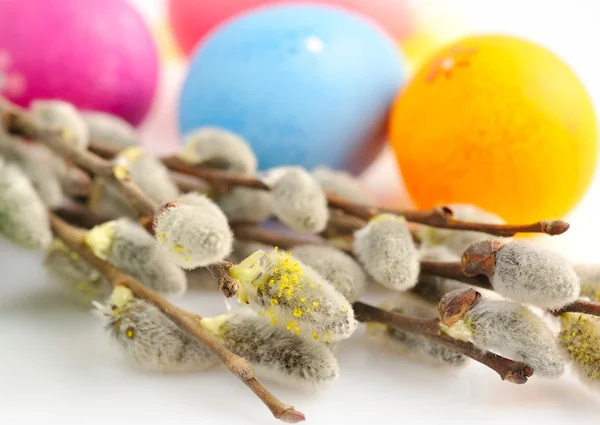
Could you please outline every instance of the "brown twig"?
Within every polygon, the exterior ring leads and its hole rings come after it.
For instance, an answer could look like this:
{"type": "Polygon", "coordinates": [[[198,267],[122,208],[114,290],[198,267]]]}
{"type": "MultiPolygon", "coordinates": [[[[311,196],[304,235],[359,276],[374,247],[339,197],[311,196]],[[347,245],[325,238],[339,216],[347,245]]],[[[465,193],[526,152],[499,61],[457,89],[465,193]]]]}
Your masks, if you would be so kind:
{"type": "MultiPolygon", "coordinates": [[[[404,216],[407,221],[440,228],[475,231],[503,237],[511,237],[518,233],[543,233],[554,236],[562,234],[568,230],[570,224],[561,220],[547,220],[534,223],[521,225],[491,224],[461,221],[452,218],[452,210],[446,206],[442,206],[423,211],[415,211],[373,207],[356,204],[333,196],[328,196],[328,202],[330,207],[341,211],[352,216],[367,220],[378,214],[387,213],[404,216]]],[[[236,186],[241,186],[258,189],[269,190],[268,186],[260,180],[254,177],[224,171],[194,167],[174,156],[162,158],[163,163],[173,170],[199,178],[208,182],[218,190],[225,191],[236,186]]],[[[116,154],[115,150],[96,142],[91,144],[91,149],[109,157],[116,154]]]]}
{"type": "Polygon", "coordinates": [[[329,243],[321,238],[317,237],[306,237],[295,234],[285,234],[261,228],[256,225],[245,224],[243,225],[233,225],[232,230],[236,238],[240,240],[258,242],[268,245],[285,249],[289,249],[295,246],[308,244],[319,245],[326,245],[329,243]]]}
{"type": "Polygon", "coordinates": [[[579,299],[573,302],[566,306],[565,306],[558,310],[551,312],[555,315],[560,315],[561,313],[570,312],[582,313],[596,316],[600,316],[600,303],[584,300],[579,299]]]}
{"type": "Polygon", "coordinates": [[[38,123],[26,113],[13,108],[6,108],[0,107],[2,123],[7,132],[41,142],[63,158],[74,163],[83,169],[106,180],[121,192],[142,215],[152,217],[154,210],[154,202],[132,181],[124,167],[116,165],[95,155],[88,151],[78,149],[74,144],[69,142],[70,135],[67,131],[38,125],[38,123]]]}
{"type": "Polygon", "coordinates": [[[357,320],[364,322],[376,322],[395,327],[424,337],[447,348],[469,357],[483,364],[498,373],[503,380],[518,384],[524,384],[533,373],[532,369],[526,365],[489,352],[483,352],[470,343],[456,340],[445,334],[441,333],[437,319],[424,319],[406,316],[397,313],[384,310],[361,302],[354,302],[353,307],[357,320]]]}
{"type": "Polygon", "coordinates": [[[275,417],[285,422],[294,423],[305,420],[304,415],[293,407],[284,403],[279,400],[261,385],[254,375],[254,370],[247,360],[233,353],[226,348],[209,332],[200,325],[199,316],[188,312],[174,305],[132,277],[116,269],[106,262],[97,257],[93,253],[84,243],[85,230],[70,225],[52,213],[50,218],[53,231],[68,247],[92,265],[108,279],[113,287],[123,285],[130,289],[135,296],[148,302],[155,306],[178,326],[192,336],[217,357],[225,366],[254,392],[272,412],[275,417]]]}
{"type": "MultiPolygon", "coordinates": [[[[493,287],[489,278],[482,274],[475,276],[468,276],[464,274],[463,269],[464,265],[459,262],[443,262],[427,261],[423,260],[421,263],[421,274],[443,277],[472,285],[481,288],[493,290],[493,287]]],[[[600,303],[581,299],[573,302],[557,310],[548,312],[557,315],[564,312],[576,312],[588,314],[596,316],[600,316],[600,303]]]]}
{"type": "Polygon", "coordinates": [[[462,264],[459,262],[442,262],[426,260],[421,260],[420,265],[420,270],[421,274],[443,277],[462,282],[478,287],[488,289],[493,289],[489,280],[489,278],[483,275],[473,276],[468,276],[463,273],[462,264]]]}
{"type": "MultiPolygon", "coordinates": [[[[152,223],[154,214],[159,205],[146,195],[130,177],[126,168],[120,165],[114,165],[109,161],[89,151],[79,149],[69,142],[69,135],[66,131],[47,127],[40,125],[24,111],[0,103],[1,123],[8,132],[35,140],[44,144],[57,154],[70,161],[92,174],[103,178],[121,192],[125,197],[138,212],[140,216],[139,221],[148,231],[153,232],[152,223]]],[[[230,263],[219,262],[207,268],[215,277],[226,291],[225,295],[230,297],[237,284],[225,271],[225,266],[230,263]]]]}

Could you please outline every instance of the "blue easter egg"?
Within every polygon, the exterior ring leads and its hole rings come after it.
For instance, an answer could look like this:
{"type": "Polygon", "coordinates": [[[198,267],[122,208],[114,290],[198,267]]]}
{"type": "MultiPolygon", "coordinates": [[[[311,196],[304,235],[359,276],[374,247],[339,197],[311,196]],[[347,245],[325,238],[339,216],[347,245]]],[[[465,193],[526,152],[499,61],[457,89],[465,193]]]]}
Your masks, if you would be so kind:
{"type": "Polygon", "coordinates": [[[388,113],[406,78],[405,63],[397,44],[372,22],[360,16],[329,6],[300,4],[262,7],[232,18],[213,31],[196,47],[182,91],[179,106],[179,124],[182,134],[203,126],[216,126],[235,132],[247,139],[256,153],[261,171],[279,165],[300,165],[309,169],[321,164],[355,173],[361,172],[373,161],[384,145],[388,113]]]}

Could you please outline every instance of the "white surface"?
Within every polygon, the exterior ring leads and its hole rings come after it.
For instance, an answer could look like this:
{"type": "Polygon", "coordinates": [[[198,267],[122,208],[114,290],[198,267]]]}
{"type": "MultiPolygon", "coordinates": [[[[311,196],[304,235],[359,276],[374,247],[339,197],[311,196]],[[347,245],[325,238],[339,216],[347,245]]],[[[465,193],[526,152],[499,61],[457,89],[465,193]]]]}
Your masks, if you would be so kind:
{"type": "MultiPolygon", "coordinates": [[[[74,307],[53,291],[40,266],[41,255],[17,251],[0,240],[0,268],[3,282],[0,286],[0,424],[77,425],[117,423],[238,425],[278,423],[244,385],[222,368],[201,374],[173,376],[142,373],[131,368],[110,345],[98,319],[85,311],[74,307]]],[[[502,383],[495,373],[476,363],[450,375],[368,348],[362,338],[362,325],[356,335],[340,347],[341,378],[329,390],[316,394],[306,394],[264,382],[276,395],[305,413],[309,424],[335,424],[345,422],[368,424],[475,424],[542,423],[546,425],[595,421],[599,399],[568,374],[556,381],[534,377],[524,386],[502,383]]],[[[497,1],[457,0],[453,3],[470,16],[473,29],[499,31],[520,34],[549,46],[563,56],[579,74],[597,103],[600,99],[600,65],[596,52],[581,47],[599,39],[600,30],[595,19],[594,2],[536,1],[497,1]]],[[[585,198],[569,218],[573,227],[565,236],[547,240],[575,260],[600,261],[593,245],[600,235],[595,207],[600,196],[600,183],[597,178],[585,198]]],[[[179,304],[206,316],[226,311],[220,294],[190,294],[179,304]]],[[[393,161],[383,158],[366,178],[374,185],[382,173],[394,182],[391,187],[397,188],[393,161]]],[[[134,0],[151,20],[159,19],[163,1],[134,0]]],[[[163,97],[173,99],[172,85],[165,83],[163,97]]],[[[156,137],[162,127],[149,125],[147,134],[156,137]]],[[[367,301],[380,300],[382,292],[367,297],[367,301]]]]}

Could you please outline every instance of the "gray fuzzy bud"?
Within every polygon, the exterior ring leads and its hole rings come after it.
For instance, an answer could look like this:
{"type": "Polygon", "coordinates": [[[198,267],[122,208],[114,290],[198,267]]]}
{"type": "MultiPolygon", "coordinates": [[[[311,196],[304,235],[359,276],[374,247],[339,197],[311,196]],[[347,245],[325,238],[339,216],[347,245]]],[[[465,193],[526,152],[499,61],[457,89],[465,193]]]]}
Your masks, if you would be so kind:
{"type": "Polygon", "coordinates": [[[349,173],[341,170],[335,170],[324,166],[320,166],[312,170],[312,175],[317,181],[321,187],[327,194],[331,194],[339,198],[359,204],[366,205],[374,205],[375,199],[364,185],[355,177],[349,173]]]}
{"type": "Polygon", "coordinates": [[[491,351],[509,358],[513,360],[522,362],[532,367],[535,373],[541,376],[556,377],[563,373],[566,360],[560,350],[555,337],[543,321],[528,308],[512,301],[480,298],[478,302],[468,311],[462,319],[472,332],[471,341],[478,348],[491,351]]]}
{"type": "Polygon", "coordinates": [[[63,291],[63,292],[84,305],[91,306],[91,301],[102,300],[109,296],[111,291],[111,286],[104,276],[76,253],[69,250],[63,242],[55,238],[45,251],[44,265],[49,275],[52,279],[63,291]]]}
{"type": "MultiPolygon", "coordinates": [[[[492,238],[489,234],[478,232],[437,228],[424,225],[420,225],[417,229],[417,236],[421,242],[423,247],[430,247],[438,245],[444,245],[454,253],[459,256],[473,243],[492,238]]],[[[453,211],[453,218],[457,220],[491,224],[505,224],[504,220],[496,214],[486,211],[473,205],[465,204],[451,204],[447,206],[453,211]]],[[[507,240],[506,238],[496,237],[493,239],[502,240],[507,240]]]]}
{"type": "Polygon", "coordinates": [[[576,264],[572,265],[580,280],[580,296],[595,302],[600,302],[600,265],[596,264],[576,264]]]}
{"type": "Polygon", "coordinates": [[[333,247],[324,245],[302,245],[293,248],[292,252],[293,256],[314,269],[351,303],[357,301],[365,292],[368,284],[368,280],[367,276],[360,265],[351,257],[345,253],[333,247]]]}
{"type": "Polygon", "coordinates": [[[227,217],[230,222],[261,222],[267,220],[273,213],[273,199],[271,193],[267,191],[242,187],[238,187],[219,197],[215,201],[227,217]]]}
{"type": "Polygon", "coordinates": [[[65,161],[49,150],[46,146],[4,133],[0,135],[0,141],[5,141],[0,144],[0,152],[6,161],[16,164],[27,175],[36,191],[46,206],[50,208],[55,208],[59,206],[64,198],[61,180],[67,175],[67,167],[65,161]]]}
{"type": "Polygon", "coordinates": [[[405,219],[391,214],[382,214],[372,218],[365,227],[355,232],[354,236],[353,251],[368,273],[379,283],[391,289],[405,291],[416,285],[420,269],[418,252],[413,241],[405,219]]]}
{"type": "Polygon", "coordinates": [[[124,166],[128,171],[131,178],[154,202],[161,203],[173,200],[180,194],[178,187],[172,180],[168,169],[158,158],[143,152],[141,148],[136,146],[124,150],[112,161],[116,164],[124,166]]]}
{"type": "Polygon", "coordinates": [[[90,140],[98,141],[109,146],[121,149],[138,145],[138,141],[135,128],[129,123],[118,116],[102,112],[90,111],[84,111],[81,115],[88,129],[90,140]]]}
{"type": "Polygon", "coordinates": [[[204,127],[193,131],[185,136],[184,145],[178,157],[189,164],[196,165],[201,165],[208,168],[212,168],[221,169],[250,175],[257,171],[257,158],[246,140],[233,132],[218,128],[212,127],[204,127]]]}
{"type": "Polygon", "coordinates": [[[506,297],[514,300],[548,309],[558,309],[578,298],[580,289],[578,276],[567,259],[554,252],[528,241],[515,241],[505,245],[495,253],[495,270],[490,279],[494,290],[506,297]]]}
{"type": "MultiPolygon", "coordinates": [[[[384,347],[397,354],[417,362],[421,362],[433,366],[441,366],[453,368],[461,367],[467,363],[467,357],[418,335],[393,327],[377,323],[368,323],[367,328],[367,336],[378,342],[382,343],[384,347]]],[[[429,303],[413,295],[406,293],[398,296],[393,301],[389,301],[379,306],[383,309],[404,315],[426,319],[434,319],[438,317],[438,313],[435,304],[429,303]]]]}
{"type": "MultiPolygon", "coordinates": [[[[464,288],[465,284],[454,280],[443,277],[430,275],[420,275],[417,285],[412,288],[411,292],[420,296],[431,302],[439,302],[442,297],[448,293],[458,289],[464,288]]],[[[421,260],[444,262],[453,262],[460,261],[460,257],[451,251],[446,247],[442,245],[438,245],[430,248],[421,250],[420,255],[421,260]]]]}
{"type": "Polygon", "coordinates": [[[300,167],[278,167],[270,170],[264,180],[271,189],[273,197],[273,211],[279,220],[297,232],[306,233],[318,233],[326,228],[329,217],[329,213],[326,196],[319,184],[307,171],[300,167]]]}
{"type": "Polygon", "coordinates": [[[131,362],[142,369],[163,372],[183,372],[202,371],[213,367],[219,364],[217,358],[193,338],[180,328],[152,304],[134,297],[128,288],[118,286],[113,291],[111,298],[105,305],[95,304],[106,319],[106,328],[116,345],[131,362]]]}
{"type": "Polygon", "coordinates": [[[306,338],[324,341],[345,339],[352,335],[357,325],[350,303],[325,279],[310,267],[302,263],[288,253],[275,249],[270,252],[258,251],[230,269],[230,276],[239,281],[240,287],[236,295],[240,302],[247,304],[274,325],[306,338]]]}
{"type": "Polygon", "coordinates": [[[34,189],[29,179],[18,166],[8,163],[0,157],[0,234],[13,243],[23,248],[35,250],[44,248],[51,242],[52,238],[47,210],[45,206],[34,189]]]}
{"type": "Polygon", "coordinates": [[[327,386],[337,379],[339,372],[338,362],[332,352],[326,346],[315,341],[304,339],[277,327],[272,326],[267,321],[248,312],[236,312],[212,318],[202,320],[202,324],[219,338],[225,346],[236,354],[251,362],[259,378],[271,380],[288,386],[311,389],[327,386]]]}
{"type": "Polygon", "coordinates": [[[179,197],[176,201],[163,206],[156,213],[154,219],[154,228],[160,250],[172,262],[187,270],[208,265],[224,259],[229,255],[232,249],[233,235],[224,214],[213,202],[204,195],[189,193],[179,197]]]}
{"type": "MultiPolygon", "coordinates": [[[[180,194],[178,187],[172,180],[168,170],[159,159],[143,152],[140,147],[135,146],[123,150],[113,161],[115,165],[120,165],[126,168],[132,180],[156,203],[162,203],[173,200],[180,194]]],[[[91,211],[103,217],[116,218],[123,216],[133,218],[137,217],[137,212],[131,205],[125,196],[117,189],[100,178],[95,178],[88,201],[88,206],[91,211]]]]}
{"type": "Polygon", "coordinates": [[[187,281],[184,271],[162,255],[153,237],[137,223],[126,218],[114,220],[95,227],[87,232],[85,239],[86,245],[92,249],[97,256],[107,261],[115,267],[133,276],[150,288],[164,295],[181,295],[187,288],[187,281]]]}
{"type": "Polygon", "coordinates": [[[37,119],[43,124],[58,128],[63,130],[66,140],[72,143],[77,147],[81,149],[86,149],[89,142],[89,134],[87,126],[77,110],[71,103],[59,100],[36,100],[31,103],[30,109],[37,119]]]}

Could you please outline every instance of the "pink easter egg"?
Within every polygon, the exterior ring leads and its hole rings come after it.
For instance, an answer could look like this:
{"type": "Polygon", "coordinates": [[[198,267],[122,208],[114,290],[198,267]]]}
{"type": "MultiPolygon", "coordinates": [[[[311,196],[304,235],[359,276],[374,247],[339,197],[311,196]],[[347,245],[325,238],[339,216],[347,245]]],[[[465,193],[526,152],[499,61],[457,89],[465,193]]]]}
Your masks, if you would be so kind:
{"type": "Polygon", "coordinates": [[[158,75],[158,55],[154,40],[143,18],[124,0],[1,0],[0,5],[0,95],[24,107],[37,98],[67,100],[82,109],[96,110],[115,114],[136,125],[143,119],[149,109],[156,90],[158,75]]]}
{"type": "Polygon", "coordinates": [[[197,43],[211,30],[224,21],[236,15],[254,8],[271,4],[290,3],[317,3],[338,6],[350,11],[358,13],[376,22],[398,40],[403,40],[413,32],[415,27],[414,16],[411,0],[320,0],[304,1],[274,0],[168,0],[168,7],[169,17],[175,38],[184,53],[189,54],[197,43]]]}

